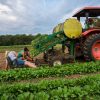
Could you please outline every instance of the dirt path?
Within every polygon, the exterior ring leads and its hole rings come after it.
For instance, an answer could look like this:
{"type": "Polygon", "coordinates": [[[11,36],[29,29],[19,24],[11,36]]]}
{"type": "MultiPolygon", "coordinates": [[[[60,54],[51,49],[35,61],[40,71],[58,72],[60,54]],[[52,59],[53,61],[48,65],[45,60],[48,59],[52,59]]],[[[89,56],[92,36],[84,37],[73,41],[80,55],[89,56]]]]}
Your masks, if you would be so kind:
{"type": "Polygon", "coordinates": [[[0,69],[5,69],[6,65],[5,53],[0,53],[0,69]]]}

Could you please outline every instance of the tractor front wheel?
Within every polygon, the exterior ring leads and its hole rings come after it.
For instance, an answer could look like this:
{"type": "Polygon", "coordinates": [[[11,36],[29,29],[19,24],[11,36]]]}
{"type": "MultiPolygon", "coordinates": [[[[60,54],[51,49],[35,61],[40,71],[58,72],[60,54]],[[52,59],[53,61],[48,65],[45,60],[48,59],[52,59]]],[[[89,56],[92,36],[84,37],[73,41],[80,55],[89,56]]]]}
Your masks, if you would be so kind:
{"type": "Polygon", "coordinates": [[[86,60],[90,61],[91,60],[100,60],[100,33],[96,34],[93,34],[89,36],[86,40],[84,44],[84,52],[83,50],[84,53],[84,58],[85,56],[86,60]]]}

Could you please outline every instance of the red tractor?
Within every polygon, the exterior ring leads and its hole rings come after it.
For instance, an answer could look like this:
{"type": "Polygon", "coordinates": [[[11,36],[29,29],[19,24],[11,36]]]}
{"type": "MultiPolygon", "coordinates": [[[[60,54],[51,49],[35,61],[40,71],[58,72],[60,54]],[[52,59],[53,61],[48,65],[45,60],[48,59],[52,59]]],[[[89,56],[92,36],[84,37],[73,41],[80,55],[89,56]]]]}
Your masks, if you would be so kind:
{"type": "MultiPolygon", "coordinates": [[[[44,54],[43,61],[48,64],[53,65],[57,64],[55,63],[61,64],[66,63],[70,58],[70,60],[73,59],[75,60],[77,58],[82,57],[86,60],[88,61],[95,60],[100,60],[100,7],[86,7],[82,9],[75,14],[74,13],[73,17],[77,17],[77,19],[73,18],[68,19],[63,23],[59,24],[53,29],[53,33],[50,35],[46,37],[41,37],[37,39],[32,41],[33,49],[34,49],[33,52],[34,56],[35,56],[43,52],[44,54]],[[61,52],[57,52],[54,48],[54,46],[57,44],[61,44],[62,46],[62,54],[61,52]],[[85,18],[85,28],[82,28],[80,21],[81,18],[85,18]],[[66,47],[68,48],[68,52],[67,54],[64,52],[66,47]]],[[[39,59],[36,59],[36,63],[38,63],[39,65],[39,59]]],[[[41,66],[42,62],[40,62],[40,64],[41,66]]]]}

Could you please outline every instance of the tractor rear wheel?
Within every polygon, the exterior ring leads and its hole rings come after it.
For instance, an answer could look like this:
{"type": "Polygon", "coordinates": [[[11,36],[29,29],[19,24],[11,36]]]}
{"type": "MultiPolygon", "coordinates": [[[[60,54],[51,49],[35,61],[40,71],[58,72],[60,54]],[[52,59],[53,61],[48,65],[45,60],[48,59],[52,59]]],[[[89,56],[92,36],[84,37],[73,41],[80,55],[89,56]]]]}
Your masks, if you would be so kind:
{"type": "Polygon", "coordinates": [[[90,61],[91,60],[100,60],[100,33],[96,34],[93,34],[89,36],[86,40],[84,44],[84,52],[83,50],[84,53],[84,58],[85,56],[86,60],[90,61]]]}

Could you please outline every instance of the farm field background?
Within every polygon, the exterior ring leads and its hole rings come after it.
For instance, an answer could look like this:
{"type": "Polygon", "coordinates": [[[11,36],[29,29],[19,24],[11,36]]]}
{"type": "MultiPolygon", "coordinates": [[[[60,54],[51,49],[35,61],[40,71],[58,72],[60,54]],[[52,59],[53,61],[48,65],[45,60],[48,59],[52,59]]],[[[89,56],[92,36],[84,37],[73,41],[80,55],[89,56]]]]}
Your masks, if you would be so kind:
{"type": "Polygon", "coordinates": [[[36,69],[25,68],[13,69],[5,71],[4,70],[0,71],[0,99],[3,100],[56,100],[54,99],[59,100],[99,100],[100,98],[100,62],[85,62],[87,63],[82,63],[68,64],[60,66],[50,67],[46,66],[42,66],[36,69]]]}
{"type": "Polygon", "coordinates": [[[50,0],[31,0],[30,2],[27,0],[0,0],[0,24],[1,22],[0,29],[0,100],[100,100],[100,0],[91,0],[89,3],[89,0],[66,0],[50,0]],[[9,52],[14,51],[16,52],[9,52]]]}
{"type": "MultiPolygon", "coordinates": [[[[25,68],[19,68],[7,70],[1,70],[0,73],[0,100],[99,100],[100,98],[100,88],[99,90],[100,84],[100,61],[97,61],[97,62],[73,63],[69,63],[65,65],[52,67],[44,66],[38,67],[37,69],[25,68]]],[[[9,50],[13,50],[17,52],[21,50],[22,48],[26,46],[31,50],[33,50],[32,49],[31,45],[18,45],[20,46],[1,46],[0,49],[0,55],[1,53],[0,60],[1,58],[0,63],[1,69],[4,69],[5,58],[4,54],[6,50],[11,51],[9,50]],[[2,63],[2,67],[1,65],[2,63]]],[[[58,49],[62,46],[58,45],[55,47],[58,49]]]]}

